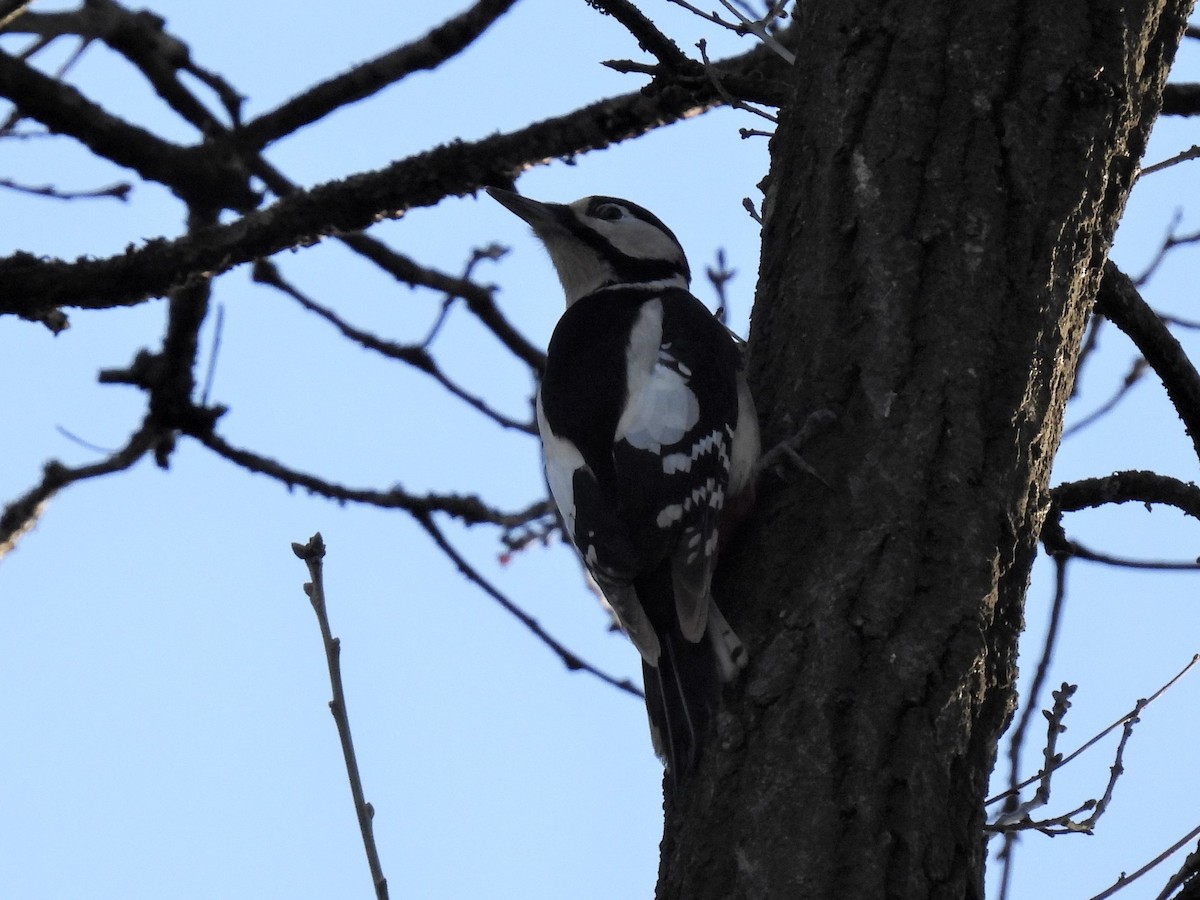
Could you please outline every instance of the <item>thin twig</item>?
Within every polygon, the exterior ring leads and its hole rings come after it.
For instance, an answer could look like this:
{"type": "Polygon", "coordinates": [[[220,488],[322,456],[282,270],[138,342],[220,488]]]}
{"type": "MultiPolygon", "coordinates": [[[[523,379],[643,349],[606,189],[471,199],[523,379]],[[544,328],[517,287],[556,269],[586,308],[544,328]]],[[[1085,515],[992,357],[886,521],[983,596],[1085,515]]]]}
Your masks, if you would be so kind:
{"type": "Polygon", "coordinates": [[[623,25],[637,41],[641,48],[655,57],[663,68],[688,74],[697,67],[696,62],[686,56],[672,40],[661,32],[640,10],[626,0],[588,0],[589,5],[606,15],[611,16],[623,25]]]}
{"type": "Polygon", "coordinates": [[[1169,879],[1156,900],[1167,900],[1174,893],[1177,888],[1184,888],[1184,892],[1180,894],[1178,900],[1182,900],[1185,894],[1195,898],[1194,890],[1200,883],[1200,845],[1197,849],[1188,854],[1180,868],[1169,879]]]}
{"type": "Polygon", "coordinates": [[[323,561],[326,549],[319,531],[306,544],[292,543],[292,550],[307,566],[311,580],[303,587],[318,618],[333,695],[329,707],[336,724],[353,799],[377,900],[388,900],[387,881],[383,873],[373,832],[374,807],[365,800],[360,771],[354,749],[340,666],[340,640],[332,635],[328,616],[323,579],[323,561]]]}
{"type": "Polygon", "coordinates": [[[100,462],[72,468],[55,461],[48,462],[44,467],[42,480],[25,494],[8,504],[0,515],[0,560],[4,557],[35,524],[48,501],[62,488],[76,482],[120,471],[131,467],[157,443],[160,437],[159,431],[147,423],[130,437],[126,445],[100,462]]]}
{"type": "MultiPolygon", "coordinates": [[[[1052,660],[1066,601],[1066,578],[1068,557],[1055,553],[1056,586],[1047,632],[1033,681],[1027,693],[1026,705],[1010,739],[1009,750],[1010,776],[1010,788],[1015,788],[1019,780],[1019,764],[1025,736],[1034,712],[1038,707],[1038,700],[1052,660]]],[[[1059,732],[1054,729],[1054,715],[1058,708],[1060,693],[1065,703],[1058,720],[1065,715],[1073,689],[1069,693],[1065,683],[1061,691],[1055,693],[1055,707],[1049,716],[1051,725],[1046,746],[1052,748],[1059,732]]],[[[1016,814],[1018,808],[1018,793],[1014,790],[1009,796],[1009,801],[998,821],[1016,814]]],[[[1045,758],[1044,776],[1045,802],[1049,799],[1048,777],[1054,761],[1052,757],[1045,758]]],[[[1005,857],[1007,866],[1010,847],[1006,838],[1005,857]]]]}
{"type": "MultiPolygon", "coordinates": [[[[474,248],[461,276],[458,283],[476,286],[471,279],[475,269],[483,260],[498,261],[508,253],[508,248],[493,243],[481,248],[474,248]]],[[[448,317],[449,312],[457,299],[462,299],[462,294],[454,290],[447,290],[443,299],[440,312],[425,338],[418,345],[426,351],[436,338],[448,317]]]]}
{"type": "Polygon", "coordinates": [[[1093,357],[1099,346],[1099,339],[1107,320],[1101,316],[1091,316],[1088,321],[1083,342],[1075,365],[1075,375],[1068,400],[1070,402],[1074,401],[1082,392],[1083,372],[1087,364],[1093,357]]]}
{"type": "Polygon", "coordinates": [[[718,306],[714,316],[723,324],[727,324],[728,314],[728,299],[726,295],[726,285],[736,276],[736,271],[728,266],[723,248],[718,248],[716,256],[716,265],[707,267],[705,273],[713,287],[718,297],[718,306]]]}
{"type": "Polygon", "coordinates": [[[1062,439],[1065,440],[1098,421],[1114,409],[1129,393],[1143,377],[1148,367],[1147,361],[1142,357],[1138,357],[1133,362],[1114,394],[1097,408],[1064,430],[1062,439]]]}
{"type": "MultiPolygon", "coordinates": [[[[1177,231],[1183,219],[1183,210],[1177,207],[1173,213],[1166,233],[1154,256],[1141,273],[1132,279],[1134,286],[1141,289],[1154,275],[1170,253],[1179,247],[1189,245],[1200,241],[1200,231],[1181,234],[1177,231]]],[[[1107,265],[1113,265],[1110,261],[1107,265]]]]}
{"type": "Polygon", "coordinates": [[[208,364],[201,396],[200,406],[206,408],[209,404],[209,400],[215,377],[215,372],[223,335],[224,319],[224,304],[217,303],[213,333],[209,353],[208,364]]]}
{"type": "MultiPolygon", "coordinates": [[[[1128,720],[1138,715],[1184,677],[1200,660],[1200,653],[1194,655],[1184,667],[1167,682],[1147,698],[1138,701],[1134,708],[1084,743],[1080,747],[1057,762],[1055,769],[1062,768],[1096,744],[1114,730],[1124,726],[1128,720]]],[[[1038,773],[1015,786],[986,800],[985,805],[989,806],[1011,795],[1013,791],[1021,790],[1041,778],[1044,773],[1038,773]]]]}
{"type": "Polygon", "coordinates": [[[1172,325],[1191,330],[1196,330],[1200,329],[1200,320],[1187,318],[1173,314],[1159,312],[1158,314],[1161,321],[1168,325],[1172,325]]]}
{"type": "Polygon", "coordinates": [[[111,198],[126,202],[133,186],[126,182],[118,182],[103,188],[75,191],[65,191],[49,185],[34,186],[21,184],[6,178],[0,178],[0,187],[22,193],[53,199],[69,201],[81,199],[94,199],[111,198]]]}
{"type": "Polygon", "coordinates": [[[777,125],[778,120],[776,116],[754,106],[735,96],[726,88],[718,71],[708,58],[706,50],[707,44],[705,40],[699,40],[696,45],[700,52],[703,67],[714,88],[731,108],[740,109],[759,116],[777,125]]]}
{"type": "Polygon", "coordinates": [[[380,354],[390,359],[401,361],[429,376],[450,393],[503,428],[534,434],[536,430],[532,422],[520,422],[494,409],[482,399],[468,392],[453,381],[442,371],[424,345],[401,345],[384,339],[351,325],[331,310],[308,297],[285,280],[270,260],[258,260],[253,267],[253,281],[274,287],[291,297],[306,309],[333,325],[342,335],[362,347],[380,354]]]}
{"type": "Polygon", "coordinates": [[[748,197],[744,197],[742,203],[743,207],[754,221],[761,226],[765,223],[761,212],[755,208],[753,201],[748,197]]]}
{"type": "Polygon", "coordinates": [[[644,699],[644,694],[628,679],[619,679],[602,671],[583,660],[546,632],[539,622],[523,610],[494,586],[457,551],[434,521],[432,515],[413,515],[417,522],[426,532],[445,555],[450,558],[464,576],[500,604],[504,609],[515,617],[559,657],[568,670],[587,672],[619,690],[644,699]]]}
{"type": "Polygon", "coordinates": [[[1075,558],[1120,568],[1140,570],[1169,572],[1180,571],[1200,571],[1200,562],[1179,560],[1146,560],[1121,557],[1094,551],[1073,540],[1068,540],[1069,553],[1075,558]]]}
{"type": "Polygon", "coordinates": [[[1200,158],[1200,145],[1193,145],[1193,146],[1167,159],[1140,169],[1138,176],[1139,178],[1170,167],[1189,160],[1200,158]]]}
{"type": "Polygon", "coordinates": [[[769,5],[761,18],[753,19],[745,15],[726,0],[718,0],[722,5],[736,17],[736,22],[726,21],[714,13],[705,12],[685,0],[669,0],[674,4],[683,8],[703,19],[740,35],[753,34],[789,65],[795,64],[795,55],[778,41],[770,31],[771,24],[777,19],[785,17],[784,8],[787,4],[787,0],[779,0],[769,5]]]}
{"type": "Polygon", "coordinates": [[[1157,866],[1168,858],[1191,840],[1200,834],[1200,826],[1199,825],[1150,861],[1130,875],[1122,874],[1112,886],[1088,900],[1104,900],[1130,884],[1157,866]]]}
{"type": "Polygon", "coordinates": [[[397,486],[385,491],[347,487],[289,467],[262,455],[234,446],[210,429],[196,429],[185,432],[218,455],[243,468],[275,479],[290,489],[298,486],[316,495],[342,502],[359,503],[386,509],[401,509],[417,517],[435,512],[445,513],[459,520],[465,525],[492,524],[505,528],[515,528],[545,515],[550,501],[542,500],[516,512],[504,512],[488,505],[475,496],[455,494],[438,494],[414,495],[397,486]]]}
{"type": "MultiPolygon", "coordinates": [[[[1067,729],[1063,722],[1071,706],[1071,699],[1079,686],[1063,682],[1059,690],[1051,692],[1054,702],[1051,710],[1042,712],[1047,721],[1047,735],[1043,750],[1043,766],[1035,796],[1024,803],[1017,803],[1017,794],[1010,795],[1004,811],[988,826],[988,830],[1002,830],[1028,819],[1031,811],[1047,805],[1051,797],[1053,773],[1058,760],[1057,745],[1058,738],[1067,729]]],[[[1006,867],[1011,864],[1011,852],[1004,854],[1006,867]]],[[[1006,837],[1005,851],[1010,851],[1006,837]]],[[[1013,783],[1017,780],[1014,768],[1013,783]]],[[[1034,709],[1032,702],[1026,709],[1034,709]]]]}

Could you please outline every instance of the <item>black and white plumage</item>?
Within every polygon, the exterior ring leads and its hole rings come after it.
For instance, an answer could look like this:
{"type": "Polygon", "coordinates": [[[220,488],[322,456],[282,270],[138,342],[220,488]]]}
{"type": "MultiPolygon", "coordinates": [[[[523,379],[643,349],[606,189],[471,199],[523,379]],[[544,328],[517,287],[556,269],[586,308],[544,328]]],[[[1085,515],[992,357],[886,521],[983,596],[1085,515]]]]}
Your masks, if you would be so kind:
{"type": "Polygon", "coordinates": [[[491,187],[490,195],[527,222],[545,245],[562,283],[568,305],[551,338],[536,407],[549,488],[584,562],[642,657],[648,706],[655,746],[677,778],[692,765],[710,718],[719,680],[731,680],[746,663],[745,650],[712,599],[711,583],[723,532],[752,499],[759,438],[754,405],[742,373],[742,353],[732,336],[688,290],[690,272],[684,252],[672,232],[655,215],[628,201],[602,196],[587,197],[568,205],[541,203],[491,187]]]}

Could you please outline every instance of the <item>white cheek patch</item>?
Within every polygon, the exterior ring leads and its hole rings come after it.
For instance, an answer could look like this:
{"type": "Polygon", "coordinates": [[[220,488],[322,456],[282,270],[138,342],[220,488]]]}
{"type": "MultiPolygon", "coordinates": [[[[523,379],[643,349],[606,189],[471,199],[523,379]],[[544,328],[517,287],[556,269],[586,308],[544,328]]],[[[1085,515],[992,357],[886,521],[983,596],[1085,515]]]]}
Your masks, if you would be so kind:
{"type": "Polygon", "coordinates": [[[594,230],[607,239],[616,250],[625,255],[635,259],[650,259],[682,262],[683,256],[682,251],[678,244],[652,224],[627,215],[624,219],[616,221],[596,220],[590,223],[594,230]]]}

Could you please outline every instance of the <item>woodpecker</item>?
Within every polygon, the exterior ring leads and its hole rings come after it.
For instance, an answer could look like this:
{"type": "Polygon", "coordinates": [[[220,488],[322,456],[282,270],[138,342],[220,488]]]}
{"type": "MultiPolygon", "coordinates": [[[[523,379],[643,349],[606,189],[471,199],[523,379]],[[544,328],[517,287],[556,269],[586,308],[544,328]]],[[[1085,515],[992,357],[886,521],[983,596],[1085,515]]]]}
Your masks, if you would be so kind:
{"type": "Polygon", "coordinates": [[[538,202],[506,190],[487,188],[488,194],[526,222],[547,249],[565,292],[566,310],[553,331],[536,405],[547,482],[570,537],[641,657],[653,743],[676,782],[695,764],[721,681],[731,681],[746,664],[746,651],[712,598],[711,583],[722,539],[752,502],[755,467],[760,451],[757,417],[744,375],[742,350],[734,337],[689,290],[690,270],[683,249],[670,229],[648,210],[626,200],[592,195],[567,205],[538,202]]]}

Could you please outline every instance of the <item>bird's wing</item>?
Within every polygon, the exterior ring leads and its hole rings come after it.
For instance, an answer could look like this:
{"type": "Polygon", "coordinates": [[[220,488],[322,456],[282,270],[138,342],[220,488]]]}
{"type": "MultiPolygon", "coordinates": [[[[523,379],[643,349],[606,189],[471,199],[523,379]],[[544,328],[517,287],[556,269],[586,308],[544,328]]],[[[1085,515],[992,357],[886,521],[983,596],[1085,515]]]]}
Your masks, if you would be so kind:
{"type": "MultiPolygon", "coordinates": [[[[670,561],[674,598],[673,613],[686,640],[700,641],[707,625],[711,579],[716,563],[720,512],[724,504],[730,465],[730,446],[738,412],[738,352],[723,328],[698,300],[682,289],[672,289],[644,305],[634,332],[645,323],[644,348],[631,347],[627,355],[631,390],[619,420],[613,455],[624,520],[639,525],[632,536],[636,545],[656,548],[670,561]],[[633,371],[635,366],[643,367],[640,376],[633,371]]],[[[659,622],[664,611],[649,609],[650,620],[659,622]]]]}

